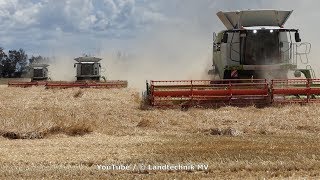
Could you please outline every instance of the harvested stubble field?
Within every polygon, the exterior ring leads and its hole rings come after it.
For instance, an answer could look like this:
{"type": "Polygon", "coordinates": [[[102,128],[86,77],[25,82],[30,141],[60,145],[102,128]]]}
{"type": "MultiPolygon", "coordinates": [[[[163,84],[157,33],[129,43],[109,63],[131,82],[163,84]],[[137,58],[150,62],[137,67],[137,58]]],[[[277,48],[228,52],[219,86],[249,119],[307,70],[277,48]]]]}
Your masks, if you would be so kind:
{"type": "Polygon", "coordinates": [[[191,109],[187,111],[150,109],[151,110],[139,110],[140,104],[139,92],[131,89],[111,90],[87,89],[56,89],[46,90],[42,87],[22,88],[10,88],[0,85],[0,179],[22,178],[27,179],[45,178],[60,179],[68,178],[77,179],[99,178],[106,179],[114,178],[127,179],[141,178],[156,179],[166,179],[170,178],[183,179],[240,179],[273,178],[277,179],[290,178],[320,178],[320,105],[275,107],[259,109],[252,107],[244,108],[228,107],[216,109],[191,109]],[[133,165],[162,165],[169,164],[174,165],[201,164],[209,165],[208,170],[171,170],[167,171],[155,170],[131,170],[126,171],[108,170],[99,170],[98,165],[133,165]]]}

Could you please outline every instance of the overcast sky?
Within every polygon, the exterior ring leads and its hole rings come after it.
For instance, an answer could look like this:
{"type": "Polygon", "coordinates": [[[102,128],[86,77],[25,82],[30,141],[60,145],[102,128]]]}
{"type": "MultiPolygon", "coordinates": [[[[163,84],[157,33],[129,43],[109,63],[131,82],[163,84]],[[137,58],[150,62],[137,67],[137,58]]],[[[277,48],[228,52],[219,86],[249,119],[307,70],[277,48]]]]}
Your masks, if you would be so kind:
{"type": "Polygon", "coordinates": [[[318,33],[320,14],[319,10],[320,1],[310,0],[234,0],[28,0],[0,0],[0,46],[7,50],[21,48],[25,49],[28,54],[54,56],[60,53],[68,54],[72,57],[87,53],[96,55],[119,51],[134,54],[139,57],[143,55],[155,61],[156,57],[164,61],[171,61],[182,62],[190,58],[189,65],[197,59],[197,64],[210,60],[212,43],[212,32],[224,29],[223,25],[215,15],[219,10],[264,9],[274,9],[295,10],[285,27],[301,29],[301,37],[303,41],[311,42],[313,46],[311,58],[316,65],[320,46],[318,33]]]}
{"type": "Polygon", "coordinates": [[[72,63],[72,59],[85,53],[99,56],[106,60],[102,65],[107,66],[106,76],[116,79],[120,78],[138,82],[143,87],[143,79],[194,79],[201,78],[207,72],[207,68],[211,66],[212,38],[212,33],[225,29],[223,25],[216,16],[217,11],[227,11],[247,9],[272,9],[295,10],[285,27],[301,29],[300,34],[303,41],[312,43],[312,51],[310,57],[314,68],[319,69],[318,58],[320,54],[319,32],[320,6],[320,1],[314,0],[202,0],[28,0],[0,0],[0,48],[4,46],[5,50],[23,48],[30,55],[58,56],[62,66],[55,66],[59,71],[50,71],[62,76],[56,79],[68,76],[60,72],[69,73],[73,78],[72,63]],[[117,54],[118,51],[129,54],[127,59],[122,61],[109,54],[117,54]]]}
{"type": "MultiPolygon", "coordinates": [[[[206,36],[210,36],[212,31],[218,31],[223,27],[214,14],[219,10],[226,10],[262,8],[294,9],[295,13],[289,22],[289,24],[302,29],[315,28],[312,20],[320,17],[318,10],[320,4],[317,0],[312,1],[288,0],[279,1],[265,0],[242,0],[240,1],[228,0],[140,0],[0,0],[0,45],[6,49],[22,47],[31,53],[53,53],[58,50],[67,48],[71,50],[75,53],[86,51],[99,51],[102,47],[117,46],[128,46],[125,40],[139,39],[146,33],[152,33],[162,26],[172,26],[169,28],[194,28],[196,25],[198,33],[207,33],[206,36]],[[297,17],[303,14],[305,18],[297,17]]],[[[314,38],[306,36],[310,41],[314,38]]]]}

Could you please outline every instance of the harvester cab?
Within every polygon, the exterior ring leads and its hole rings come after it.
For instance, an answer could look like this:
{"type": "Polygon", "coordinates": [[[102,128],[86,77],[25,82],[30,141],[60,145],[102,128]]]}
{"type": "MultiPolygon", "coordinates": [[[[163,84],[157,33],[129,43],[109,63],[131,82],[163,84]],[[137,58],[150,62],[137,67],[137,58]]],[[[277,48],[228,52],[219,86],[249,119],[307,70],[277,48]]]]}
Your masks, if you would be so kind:
{"type": "Polygon", "coordinates": [[[213,69],[209,73],[217,76],[221,79],[247,79],[251,78],[256,79],[287,79],[290,72],[297,77],[302,73],[308,78],[315,78],[310,76],[314,74],[311,68],[307,68],[306,66],[310,67],[307,55],[309,54],[311,46],[310,43],[302,43],[298,29],[293,29],[283,28],[292,11],[266,10],[243,10],[245,11],[218,12],[217,15],[227,29],[215,34],[214,32],[213,53],[213,69]],[[304,66],[302,68],[297,66],[304,66]]]}
{"type": "Polygon", "coordinates": [[[100,65],[101,58],[92,57],[86,56],[82,57],[80,57],[73,59],[78,62],[74,64],[74,66],[76,69],[76,77],[77,81],[90,80],[96,81],[100,81],[101,78],[106,79],[100,74],[101,68],[101,63],[100,65]]]}
{"type": "Polygon", "coordinates": [[[46,64],[31,64],[30,66],[30,70],[31,82],[40,81],[47,81],[49,79],[48,76],[48,66],[50,65],[46,64]]]}

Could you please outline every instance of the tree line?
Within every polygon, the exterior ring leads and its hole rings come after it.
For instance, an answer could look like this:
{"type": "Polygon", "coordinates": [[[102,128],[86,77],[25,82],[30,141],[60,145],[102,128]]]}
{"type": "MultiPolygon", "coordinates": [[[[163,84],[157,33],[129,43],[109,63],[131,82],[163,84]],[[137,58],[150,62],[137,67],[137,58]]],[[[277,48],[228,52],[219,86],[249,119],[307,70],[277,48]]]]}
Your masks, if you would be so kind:
{"type": "Polygon", "coordinates": [[[0,47],[0,79],[1,77],[10,78],[18,78],[22,77],[22,75],[27,73],[28,71],[28,67],[33,63],[44,63],[46,62],[50,59],[45,57],[39,56],[33,56],[33,55],[29,58],[25,51],[21,48],[17,50],[10,50],[6,53],[2,47],[0,47]]]}

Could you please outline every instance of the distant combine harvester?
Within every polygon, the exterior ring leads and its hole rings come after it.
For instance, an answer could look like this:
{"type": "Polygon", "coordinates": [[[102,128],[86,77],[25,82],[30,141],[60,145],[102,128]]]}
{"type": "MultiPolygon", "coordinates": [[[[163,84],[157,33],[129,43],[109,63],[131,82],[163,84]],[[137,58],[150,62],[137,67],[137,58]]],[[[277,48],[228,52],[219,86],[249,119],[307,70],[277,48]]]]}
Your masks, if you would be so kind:
{"type": "Polygon", "coordinates": [[[40,86],[44,86],[47,88],[71,88],[75,87],[84,88],[125,88],[129,85],[127,81],[119,80],[108,80],[103,76],[101,76],[101,63],[100,65],[101,58],[94,57],[90,56],[84,56],[73,59],[77,62],[73,65],[76,69],[76,81],[51,81],[48,77],[48,71],[47,67],[50,65],[42,64],[36,64],[32,65],[29,72],[31,80],[31,82],[11,81],[7,82],[9,87],[23,87],[40,86]]]}

